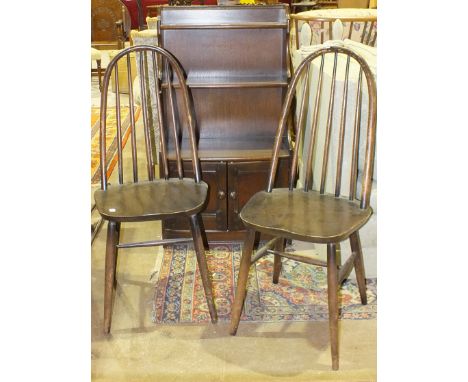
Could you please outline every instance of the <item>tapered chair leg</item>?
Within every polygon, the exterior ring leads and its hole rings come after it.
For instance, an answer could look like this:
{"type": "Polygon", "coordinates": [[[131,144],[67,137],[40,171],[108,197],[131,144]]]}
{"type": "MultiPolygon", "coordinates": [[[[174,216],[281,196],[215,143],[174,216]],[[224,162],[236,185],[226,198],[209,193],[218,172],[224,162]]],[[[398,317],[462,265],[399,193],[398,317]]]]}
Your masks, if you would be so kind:
{"type": "Polygon", "coordinates": [[[354,232],[350,237],[350,241],[352,252],[356,254],[354,262],[354,267],[358,286],[361,300],[362,304],[367,305],[366,283],[365,278],[365,271],[362,250],[359,234],[359,232],[354,232]]]}
{"type": "Polygon", "coordinates": [[[99,58],[97,61],[96,59],[97,67],[98,79],[99,89],[101,92],[102,88],[102,76],[101,61],[99,58]]]}
{"type": "Polygon", "coordinates": [[[197,215],[198,219],[197,218],[200,227],[201,233],[205,251],[208,251],[209,249],[209,245],[203,221],[200,214],[197,215]]]}
{"type": "Polygon", "coordinates": [[[251,262],[251,256],[255,239],[255,230],[248,229],[246,238],[244,242],[238,277],[235,298],[231,310],[231,317],[230,334],[235,335],[237,331],[242,311],[246,293],[246,289],[251,262]]]}
{"type": "MultiPolygon", "coordinates": [[[[276,284],[278,283],[281,270],[282,266],[282,260],[280,256],[278,255],[274,255],[273,279],[273,283],[276,284]]],[[[281,252],[283,252],[285,247],[285,241],[282,237],[282,239],[278,240],[275,245],[275,250],[281,252]]]]}
{"type": "Polygon", "coordinates": [[[194,246],[197,258],[197,260],[204,289],[207,303],[212,323],[216,323],[218,319],[214,301],[214,296],[212,290],[211,282],[209,276],[207,263],[205,255],[204,246],[201,229],[199,223],[197,214],[190,217],[190,223],[194,242],[194,246]]]}
{"type": "Polygon", "coordinates": [[[118,236],[119,238],[118,228],[116,227],[120,224],[109,220],[107,231],[106,253],[105,262],[105,275],[104,298],[104,333],[108,334],[110,331],[112,312],[115,282],[117,252],[118,236]]]}
{"type": "Polygon", "coordinates": [[[332,362],[332,370],[338,370],[339,366],[338,334],[338,272],[336,260],[336,245],[330,242],[327,246],[327,271],[328,293],[329,322],[330,338],[332,362]]]}
{"type": "MultiPolygon", "coordinates": [[[[115,271],[114,272],[114,282],[113,287],[114,285],[114,291],[116,288],[117,281],[116,276],[116,270],[119,252],[117,247],[115,247],[114,266],[115,271]]],[[[116,222],[115,237],[115,246],[117,246],[119,244],[120,240],[120,232],[121,224],[120,222],[116,222]]]]}

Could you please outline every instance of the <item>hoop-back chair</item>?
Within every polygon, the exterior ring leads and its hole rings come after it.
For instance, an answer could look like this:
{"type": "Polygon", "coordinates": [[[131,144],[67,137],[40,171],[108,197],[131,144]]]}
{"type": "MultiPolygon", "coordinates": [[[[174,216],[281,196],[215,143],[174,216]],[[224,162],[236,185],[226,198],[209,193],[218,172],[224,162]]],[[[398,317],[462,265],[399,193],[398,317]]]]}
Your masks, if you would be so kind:
{"type": "Polygon", "coordinates": [[[338,370],[338,289],[354,266],[362,305],[367,303],[364,265],[359,235],[359,230],[369,219],[372,213],[370,202],[376,135],[376,87],[373,75],[365,61],[360,56],[348,49],[340,47],[327,47],[314,52],[301,63],[291,80],[284,103],[274,145],[268,183],[265,191],[257,192],[242,209],[240,216],[247,229],[241,260],[234,304],[232,308],[231,335],[236,334],[241,316],[250,266],[267,254],[274,254],[273,283],[278,283],[283,257],[327,268],[329,322],[332,362],[332,369],[338,370]],[[273,188],[278,164],[278,156],[295,92],[301,88],[303,96],[297,103],[298,111],[294,120],[296,139],[291,162],[289,188],[273,188]],[[285,252],[285,239],[327,244],[327,261],[285,252]],[[342,267],[337,263],[337,246],[346,239],[350,240],[352,254],[342,267]],[[315,100],[309,104],[310,128],[308,135],[303,134],[309,87],[316,83],[315,100]],[[321,99],[321,95],[326,93],[323,84],[325,58],[333,66],[328,97],[321,99]],[[350,160],[349,196],[343,197],[342,172],[346,160],[350,160]],[[267,234],[274,237],[252,255],[256,232],[267,234]],[[360,144],[365,144],[364,159],[364,165],[360,180],[362,185],[360,192],[357,188],[359,149],[360,144]],[[348,92],[350,61],[359,74],[352,93],[348,92]],[[336,75],[338,58],[344,71],[343,88],[336,92],[336,75]],[[303,167],[303,185],[296,188],[300,161],[303,167]],[[363,90],[367,84],[368,99],[367,112],[363,106],[363,90]],[[348,144],[352,141],[352,150],[344,150],[346,135],[348,144]],[[331,150],[330,143],[339,141],[337,150],[331,150]],[[324,106],[325,116],[319,117],[320,105],[324,106]],[[319,138],[323,145],[323,151],[317,150],[319,138]],[[325,193],[331,182],[333,193],[325,193]],[[327,122],[319,124],[323,132],[318,131],[319,120],[327,122]],[[343,152],[351,154],[349,158],[344,158],[343,152]],[[336,158],[330,154],[336,151],[336,158]],[[307,143],[305,137],[311,137],[307,143]]]}
{"type": "Polygon", "coordinates": [[[105,268],[104,325],[105,334],[110,331],[118,249],[124,248],[145,247],[193,241],[211,319],[214,324],[218,320],[204,251],[203,233],[199,221],[199,214],[206,204],[208,187],[201,179],[201,172],[198,158],[195,131],[195,120],[192,115],[192,107],[183,71],[176,59],[171,53],[159,47],[141,45],[128,48],[117,54],[109,64],[104,76],[101,101],[100,130],[100,153],[101,189],[95,192],[95,199],[97,208],[102,217],[108,221],[105,268]],[[158,220],[185,215],[190,222],[193,238],[157,240],[124,244],[119,241],[121,222],[141,222],[158,220]],[[116,133],[114,142],[117,146],[118,167],[118,184],[108,184],[107,169],[110,161],[106,157],[106,147],[112,140],[107,137],[106,114],[108,110],[108,94],[111,75],[115,78],[116,133]],[[164,173],[157,179],[155,172],[156,158],[154,136],[151,131],[148,105],[147,84],[149,70],[154,77],[157,97],[157,108],[160,132],[160,156],[164,173]],[[121,109],[123,104],[119,89],[119,71],[115,70],[119,62],[127,66],[128,100],[130,119],[130,152],[123,152],[124,140],[121,109]],[[135,122],[135,106],[133,92],[131,57],[131,52],[136,52],[136,59],[140,69],[141,106],[143,119],[143,130],[139,132],[144,138],[144,144],[137,140],[139,126],[135,122]],[[180,147],[183,133],[188,133],[194,178],[184,177],[180,147]],[[173,143],[177,164],[177,178],[169,178],[167,153],[170,149],[173,143]],[[140,173],[147,171],[147,177],[140,173]]]}

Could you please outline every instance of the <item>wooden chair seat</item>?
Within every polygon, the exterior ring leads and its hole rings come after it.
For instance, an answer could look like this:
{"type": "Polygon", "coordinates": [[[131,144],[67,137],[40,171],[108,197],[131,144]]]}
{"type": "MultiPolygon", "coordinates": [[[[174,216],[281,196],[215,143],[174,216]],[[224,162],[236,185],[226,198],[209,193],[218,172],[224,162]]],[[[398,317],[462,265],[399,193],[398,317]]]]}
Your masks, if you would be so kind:
{"type": "Polygon", "coordinates": [[[306,192],[302,189],[274,189],[270,192],[262,191],[254,195],[244,207],[240,215],[244,223],[251,228],[276,236],[286,236],[293,239],[318,243],[340,242],[348,238],[351,234],[359,229],[368,221],[372,214],[372,208],[361,209],[358,202],[312,191],[306,192]]]}
{"type": "Polygon", "coordinates": [[[96,205],[101,215],[106,219],[116,221],[139,221],[158,220],[167,216],[188,215],[192,215],[201,211],[204,206],[207,197],[208,187],[206,183],[202,182],[196,183],[193,179],[189,178],[179,179],[176,178],[167,180],[163,179],[137,183],[114,185],[105,191],[101,190],[96,191],[95,195],[96,205]]]}

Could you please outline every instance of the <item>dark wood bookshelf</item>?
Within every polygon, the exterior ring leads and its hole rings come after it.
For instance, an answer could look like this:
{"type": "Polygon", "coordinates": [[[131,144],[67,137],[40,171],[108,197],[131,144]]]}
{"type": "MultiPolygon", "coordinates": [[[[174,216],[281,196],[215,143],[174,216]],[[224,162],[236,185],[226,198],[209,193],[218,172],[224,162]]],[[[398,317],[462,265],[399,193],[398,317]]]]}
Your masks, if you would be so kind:
{"type": "MultiPolygon", "coordinates": [[[[287,71],[288,7],[284,5],[265,6],[162,7],[160,27],[161,44],[176,56],[187,74],[187,82],[192,96],[199,140],[198,144],[203,180],[209,184],[208,204],[202,215],[203,224],[209,241],[240,240],[244,238],[245,229],[239,217],[240,210],[252,195],[266,187],[273,144],[288,83],[287,71]]],[[[163,222],[163,237],[168,238],[190,235],[189,226],[181,218],[163,222]]],[[[289,155],[288,140],[284,136],[279,169],[278,186],[287,187],[289,155]]],[[[190,159],[190,152],[188,146],[183,144],[182,157],[190,159]]],[[[176,162],[170,159],[170,172],[176,173],[176,162]]],[[[185,167],[190,167],[188,161],[185,167]]]]}

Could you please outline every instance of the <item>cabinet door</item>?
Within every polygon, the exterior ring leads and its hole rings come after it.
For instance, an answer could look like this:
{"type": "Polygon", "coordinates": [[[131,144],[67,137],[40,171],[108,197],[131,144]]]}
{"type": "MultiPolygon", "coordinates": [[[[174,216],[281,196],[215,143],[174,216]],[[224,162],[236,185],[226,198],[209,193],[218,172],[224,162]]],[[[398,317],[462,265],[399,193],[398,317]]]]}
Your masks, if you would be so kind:
{"type": "MultiPolygon", "coordinates": [[[[228,229],[231,231],[244,230],[245,228],[239,216],[239,214],[243,207],[254,194],[259,191],[265,190],[267,183],[270,166],[270,161],[256,161],[252,162],[228,162],[228,229]]],[[[279,163],[277,180],[274,187],[287,187],[288,177],[288,158],[281,158],[279,163]]]]}
{"type": "MultiPolygon", "coordinates": [[[[226,162],[215,162],[201,161],[202,179],[209,185],[208,194],[208,199],[206,207],[202,214],[202,218],[204,227],[206,231],[215,230],[227,230],[227,212],[226,191],[227,187],[226,172],[226,162]]],[[[186,231],[190,229],[187,219],[179,218],[167,220],[163,223],[164,229],[175,230],[179,231],[182,230],[186,231]]],[[[185,160],[183,164],[184,170],[184,175],[188,177],[193,177],[193,172],[191,168],[191,162],[185,160]]],[[[169,167],[170,177],[177,177],[177,169],[175,161],[169,161],[169,167]]]]}
{"type": "Polygon", "coordinates": [[[227,178],[226,174],[227,170],[226,166],[226,162],[205,162],[201,161],[202,178],[209,186],[207,206],[202,215],[205,230],[227,230],[227,178]]]}

